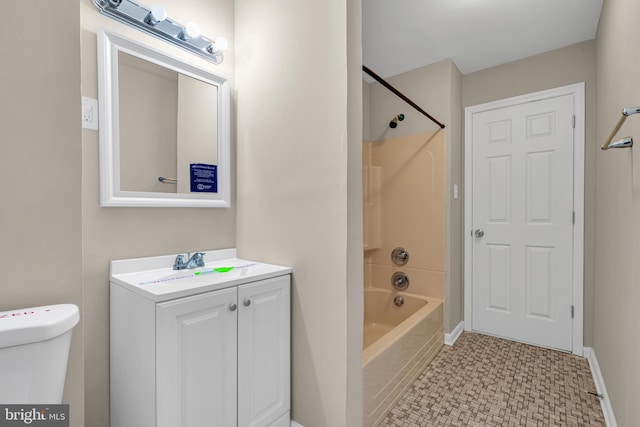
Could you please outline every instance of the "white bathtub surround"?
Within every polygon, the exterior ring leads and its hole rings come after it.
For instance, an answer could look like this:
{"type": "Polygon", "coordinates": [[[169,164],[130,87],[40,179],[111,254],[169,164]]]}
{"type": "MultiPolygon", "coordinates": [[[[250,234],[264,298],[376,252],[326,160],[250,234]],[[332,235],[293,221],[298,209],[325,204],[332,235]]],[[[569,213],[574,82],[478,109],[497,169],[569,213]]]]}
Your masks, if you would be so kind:
{"type": "Polygon", "coordinates": [[[366,288],[365,293],[365,330],[363,358],[363,370],[364,426],[369,427],[377,424],[443,347],[443,301],[409,293],[372,288],[366,288]],[[401,306],[396,306],[393,301],[396,295],[402,296],[405,303],[401,306]]]}
{"type": "Polygon", "coordinates": [[[607,427],[617,427],[617,423],[614,414],[609,397],[598,362],[594,348],[589,347],[585,347],[583,352],[584,356],[588,361],[597,392],[601,396],[600,399],[601,406],[607,427]]]}
{"type": "Polygon", "coordinates": [[[464,321],[460,321],[456,326],[450,333],[445,333],[444,336],[444,344],[449,346],[453,346],[464,330],[464,321]]]}

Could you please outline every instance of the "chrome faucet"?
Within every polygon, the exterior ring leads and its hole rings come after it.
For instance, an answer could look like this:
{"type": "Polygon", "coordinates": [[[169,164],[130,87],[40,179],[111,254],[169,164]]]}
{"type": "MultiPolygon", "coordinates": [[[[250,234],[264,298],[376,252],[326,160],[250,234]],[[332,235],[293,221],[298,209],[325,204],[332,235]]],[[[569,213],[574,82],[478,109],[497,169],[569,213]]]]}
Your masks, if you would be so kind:
{"type": "Polygon", "coordinates": [[[188,252],[187,255],[188,260],[185,264],[184,260],[184,256],[181,254],[177,255],[174,262],[173,269],[175,270],[190,269],[204,266],[204,261],[203,256],[204,258],[205,253],[201,252],[197,252],[192,255],[188,252]]]}

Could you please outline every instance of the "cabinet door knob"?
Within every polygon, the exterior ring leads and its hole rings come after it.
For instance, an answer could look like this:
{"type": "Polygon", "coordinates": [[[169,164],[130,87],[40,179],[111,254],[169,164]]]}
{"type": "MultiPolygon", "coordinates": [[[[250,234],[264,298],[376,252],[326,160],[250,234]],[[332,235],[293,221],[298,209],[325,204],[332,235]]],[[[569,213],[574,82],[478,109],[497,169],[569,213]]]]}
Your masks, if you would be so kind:
{"type": "Polygon", "coordinates": [[[244,302],[244,306],[248,307],[249,306],[251,305],[251,301],[250,299],[246,299],[244,302]]]}
{"type": "Polygon", "coordinates": [[[235,311],[237,309],[237,305],[235,303],[231,303],[229,307],[230,311],[235,311]]]}

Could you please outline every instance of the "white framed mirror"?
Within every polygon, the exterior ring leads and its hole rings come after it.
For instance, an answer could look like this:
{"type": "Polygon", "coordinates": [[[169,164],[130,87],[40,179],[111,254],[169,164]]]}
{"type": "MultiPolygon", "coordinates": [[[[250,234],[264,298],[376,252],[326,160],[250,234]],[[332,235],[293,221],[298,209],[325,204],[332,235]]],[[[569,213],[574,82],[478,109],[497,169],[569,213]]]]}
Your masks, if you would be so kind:
{"type": "Polygon", "coordinates": [[[103,30],[98,34],[98,53],[100,173],[101,207],[230,207],[230,109],[228,80],[207,70],[114,33],[103,30]]]}

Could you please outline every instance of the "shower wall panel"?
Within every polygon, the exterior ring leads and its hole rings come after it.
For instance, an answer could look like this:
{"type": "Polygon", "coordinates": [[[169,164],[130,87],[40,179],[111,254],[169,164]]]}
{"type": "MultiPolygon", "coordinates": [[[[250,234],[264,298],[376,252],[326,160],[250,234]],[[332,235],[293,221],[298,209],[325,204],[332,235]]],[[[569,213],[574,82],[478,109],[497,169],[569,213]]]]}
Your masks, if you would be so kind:
{"type": "Polygon", "coordinates": [[[366,251],[367,261],[371,266],[367,286],[390,288],[391,275],[396,271],[403,271],[409,275],[411,281],[409,291],[436,298],[443,298],[444,292],[445,256],[445,212],[445,174],[446,170],[445,153],[445,131],[428,132],[365,144],[370,151],[365,158],[368,167],[379,168],[381,172],[380,195],[380,219],[381,241],[378,249],[366,251]],[[404,247],[409,253],[409,262],[401,267],[394,265],[390,257],[391,251],[396,247],[404,247]]]}

